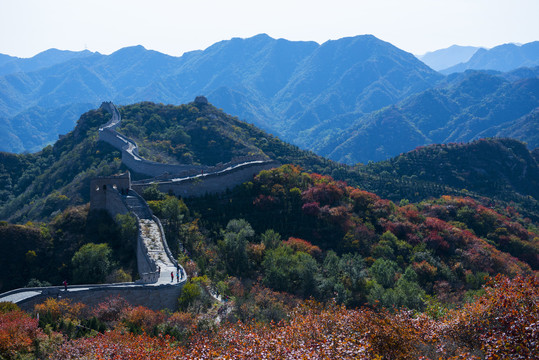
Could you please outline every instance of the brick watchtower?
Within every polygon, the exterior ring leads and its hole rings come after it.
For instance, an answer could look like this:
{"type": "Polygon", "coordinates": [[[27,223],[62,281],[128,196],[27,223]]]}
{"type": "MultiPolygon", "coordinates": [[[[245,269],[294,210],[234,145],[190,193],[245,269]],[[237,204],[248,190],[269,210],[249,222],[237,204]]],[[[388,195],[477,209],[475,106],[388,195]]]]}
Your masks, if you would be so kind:
{"type": "Polygon", "coordinates": [[[90,207],[91,210],[99,210],[101,209],[106,210],[112,213],[116,212],[117,208],[116,203],[119,198],[118,195],[127,195],[131,187],[130,173],[127,170],[125,173],[118,175],[103,177],[99,177],[91,180],[90,207]]]}

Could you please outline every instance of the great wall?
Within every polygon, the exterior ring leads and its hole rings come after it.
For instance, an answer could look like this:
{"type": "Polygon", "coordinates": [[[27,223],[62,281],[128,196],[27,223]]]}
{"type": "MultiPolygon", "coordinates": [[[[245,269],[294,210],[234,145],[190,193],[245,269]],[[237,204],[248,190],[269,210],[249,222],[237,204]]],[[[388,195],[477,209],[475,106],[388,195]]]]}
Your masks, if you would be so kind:
{"type": "MultiPolygon", "coordinates": [[[[185,271],[177,262],[169,249],[160,220],[154,216],[145,200],[139,195],[145,187],[156,184],[162,192],[184,197],[199,196],[208,193],[219,193],[249,180],[260,171],[278,166],[278,162],[258,157],[235,158],[229,163],[216,166],[163,164],[146,160],[139,155],[137,143],[116,131],[121,121],[121,114],[112,102],[104,102],[100,107],[112,114],[111,119],[99,129],[99,140],[106,142],[121,151],[123,164],[136,173],[152,177],[153,178],[132,182],[129,171],[120,175],[97,178],[91,181],[90,198],[91,210],[106,210],[113,218],[119,214],[131,214],[136,218],[138,231],[136,255],[138,271],[140,279],[132,283],[85,285],[69,286],[67,290],[60,287],[22,288],[0,294],[0,301],[11,301],[26,310],[32,310],[34,305],[43,301],[50,297],[65,298],[92,306],[111,296],[121,296],[134,305],[142,305],[154,310],[169,309],[174,311],[177,307],[177,300],[187,279],[185,271]]],[[[197,97],[196,101],[205,101],[204,97],[197,97]]]]}

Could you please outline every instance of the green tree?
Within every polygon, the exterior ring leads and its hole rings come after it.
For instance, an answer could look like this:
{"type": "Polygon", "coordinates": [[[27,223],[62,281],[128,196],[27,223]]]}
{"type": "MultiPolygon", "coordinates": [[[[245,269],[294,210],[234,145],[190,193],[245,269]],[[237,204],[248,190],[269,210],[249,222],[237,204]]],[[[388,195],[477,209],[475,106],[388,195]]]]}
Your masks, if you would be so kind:
{"type": "Polygon", "coordinates": [[[118,247],[121,253],[121,258],[123,259],[127,258],[128,259],[132,257],[136,250],[136,244],[138,233],[137,224],[137,220],[133,215],[129,214],[121,215],[123,214],[118,214],[115,219],[119,229],[119,238],[120,242],[118,247]]]}
{"type": "Polygon", "coordinates": [[[315,276],[318,272],[318,265],[312,256],[304,252],[299,251],[294,253],[293,249],[288,246],[281,246],[273,250],[267,252],[262,265],[264,272],[264,276],[263,281],[265,285],[279,291],[285,291],[304,296],[314,295],[317,287],[315,276]]]}
{"type": "Polygon", "coordinates": [[[163,200],[166,198],[166,194],[162,192],[158,189],[158,185],[159,184],[155,183],[145,188],[142,191],[142,195],[146,201],[156,201],[163,200]]]}
{"type": "Polygon", "coordinates": [[[267,229],[261,236],[261,241],[264,245],[266,249],[274,249],[278,247],[281,243],[281,235],[273,230],[274,229],[267,229]]]}
{"type": "Polygon", "coordinates": [[[377,259],[373,264],[370,269],[370,274],[376,281],[379,284],[386,288],[390,288],[394,286],[395,280],[395,274],[399,268],[397,264],[393,261],[384,259],[377,259]]]}
{"type": "Polygon", "coordinates": [[[213,301],[206,289],[209,283],[209,279],[205,276],[201,277],[194,277],[189,280],[182,289],[182,293],[178,299],[180,311],[191,311],[197,313],[205,312],[211,305],[213,301]]]}
{"type": "Polygon", "coordinates": [[[248,270],[248,263],[247,244],[249,239],[255,235],[254,231],[249,223],[243,219],[234,219],[229,221],[226,228],[223,232],[223,240],[219,243],[225,263],[230,274],[235,275],[241,275],[248,270]]]}
{"type": "Polygon", "coordinates": [[[324,301],[334,297],[338,303],[342,303],[348,305],[354,302],[358,303],[360,299],[355,299],[353,294],[358,294],[363,286],[364,281],[366,277],[366,272],[364,262],[360,254],[344,254],[340,259],[335,252],[330,250],[327,253],[323,263],[321,269],[316,276],[320,298],[324,301]]]}
{"type": "Polygon", "coordinates": [[[106,278],[112,269],[112,252],[107,244],[99,244],[89,243],[82,246],[74,255],[72,259],[73,275],[73,281],[77,283],[102,283],[106,278]]]}

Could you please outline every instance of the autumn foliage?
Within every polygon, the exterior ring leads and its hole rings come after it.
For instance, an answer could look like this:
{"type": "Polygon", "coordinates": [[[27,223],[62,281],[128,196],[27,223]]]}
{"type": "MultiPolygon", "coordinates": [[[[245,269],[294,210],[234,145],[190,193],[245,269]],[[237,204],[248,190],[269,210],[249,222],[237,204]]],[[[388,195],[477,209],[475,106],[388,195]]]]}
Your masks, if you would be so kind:
{"type": "Polygon", "coordinates": [[[447,316],[447,334],[471,349],[480,348],[487,359],[531,359],[539,354],[539,280],[535,277],[519,277],[512,279],[497,276],[489,285],[484,296],[459,310],[452,311],[447,316]]]}
{"type": "Polygon", "coordinates": [[[43,332],[38,326],[38,321],[32,318],[26,313],[20,310],[16,310],[0,314],[0,358],[12,359],[16,358],[21,354],[25,354],[33,351],[33,345],[35,340],[43,336],[43,332]]]}
{"type": "Polygon", "coordinates": [[[105,359],[215,359],[452,359],[532,359],[539,350],[539,333],[537,329],[539,318],[539,283],[535,277],[518,277],[513,279],[497,277],[485,289],[485,294],[474,302],[450,311],[443,318],[435,319],[424,313],[415,313],[403,310],[395,311],[367,309],[352,309],[330,302],[325,305],[311,301],[304,302],[289,313],[289,319],[276,323],[263,323],[252,321],[222,324],[213,330],[196,330],[188,344],[182,345],[166,335],[150,336],[146,334],[137,335],[117,330],[94,337],[69,341],[54,354],[54,358],[71,359],[83,357],[105,359]]]}

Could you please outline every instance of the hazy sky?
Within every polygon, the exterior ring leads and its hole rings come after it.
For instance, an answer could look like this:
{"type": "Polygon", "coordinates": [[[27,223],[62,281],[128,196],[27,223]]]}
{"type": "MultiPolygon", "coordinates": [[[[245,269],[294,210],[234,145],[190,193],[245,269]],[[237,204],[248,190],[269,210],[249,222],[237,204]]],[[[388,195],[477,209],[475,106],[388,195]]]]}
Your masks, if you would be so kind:
{"type": "Polygon", "coordinates": [[[107,54],[126,46],[137,45],[173,55],[180,55],[186,51],[203,49],[216,42],[234,37],[248,37],[264,32],[273,37],[294,40],[312,40],[321,43],[327,40],[356,35],[371,34],[404,50],[417,54],[447,47],[453,44],[491,47],[508,42],[524,43],[539,40],[539,0],[322,0],[298,1],[290,0],[106,0],[0,0],[0,53],[23,57],[29,57],[49,48],[76,50],[87,49],[107,54]]]}

